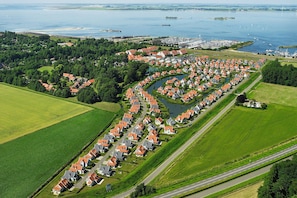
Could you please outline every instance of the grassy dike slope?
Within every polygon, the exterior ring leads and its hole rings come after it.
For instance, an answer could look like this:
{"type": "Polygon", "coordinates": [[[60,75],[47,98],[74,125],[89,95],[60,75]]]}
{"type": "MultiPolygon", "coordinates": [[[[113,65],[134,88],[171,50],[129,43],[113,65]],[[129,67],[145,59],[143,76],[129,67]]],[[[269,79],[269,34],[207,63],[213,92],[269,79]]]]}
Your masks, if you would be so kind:
{"type": "MultiPolygon", "coordinates": [[[[1,171],[0,178],[0,197],[27,197],[40,186],[59,169],[69,162],[69,160],[79,153],[82,148],[93,139],[110,123],[114,116],[114,113],[109,112],[96,109],[88,108],[90,111],[60,122],[8,142],[0,144],[0,167],[1,171]]],[[[25,107],[24,113],[28,112],[27,116],[34,112],[36,106],[29,106],[25,107]]],[[[40,95],[44,102],[53,99],[52,97],[44,96],[40,95]]],[[[64,103],[65,101],[57,99],[59,102],[64,103]]],[[[22,120],[14,120],[16,123],[22,120]]],[[[39,117],[43,115],[40,111],[39,117]]],[[[34,94],[36,93],[28,92],[30,94],[34,94]]]]}
{"type": "Polygon", "coordinates": [[[279,85],[273,85],[261,83],[254,92],[249,96],[268,104],[268,109],[264,110],[250,109],[242,107],[235,107],[209,130],[210,131],[190,148],[171,165],[162,176],[155,180],[154,185],[160,187],[168,187],[178,183],[183,183],[198,176],[202,172],[210,169],[223,167],[232,162],[240,159],[249,155],[271,147],[287,140],[297,135],[296,131],[297,125],[295,121],[297,117],[297,104],[294,100],[297,89],[283,86],[280,90],[279,85]],[[272,95],[268,98],[267,94],[277,92],[277,95],[272,95]],[[262,96],[256,93],[267,93],[262,96]]]}

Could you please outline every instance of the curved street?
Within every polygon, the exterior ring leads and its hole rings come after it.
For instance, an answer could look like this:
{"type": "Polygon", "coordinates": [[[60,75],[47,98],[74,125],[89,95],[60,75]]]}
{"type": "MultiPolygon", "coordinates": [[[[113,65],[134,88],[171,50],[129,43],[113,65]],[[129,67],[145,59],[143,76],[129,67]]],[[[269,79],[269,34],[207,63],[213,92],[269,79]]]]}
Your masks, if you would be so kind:
{"type": "MultiPolygon", "coordinates": [[[[139,183],[143,183],[146,185],[152,181],[155,178],[171,164],[177,157],[183,153],[185,149],[186,149],[197,139],[203,134],[218,120],[227,112],[231,109],[235,102],[236,98],[233,100],[221,111],[197,132],[183,145],[178,149],[169,157],[157,168],[142,181],[139,183]]],[[[114,196],[114,198],[120,198],[129,196],[134,190],[135,186],[134,187],[127,191],[123,193],[114,196]]],[[[243,92],[247,92],[256,84],[257,84],[262,78],[261,74],[257,79],[252,82],[243,92]]],[[[183,187],[183,189],[185,188],[187,187],[183,187]]]]}

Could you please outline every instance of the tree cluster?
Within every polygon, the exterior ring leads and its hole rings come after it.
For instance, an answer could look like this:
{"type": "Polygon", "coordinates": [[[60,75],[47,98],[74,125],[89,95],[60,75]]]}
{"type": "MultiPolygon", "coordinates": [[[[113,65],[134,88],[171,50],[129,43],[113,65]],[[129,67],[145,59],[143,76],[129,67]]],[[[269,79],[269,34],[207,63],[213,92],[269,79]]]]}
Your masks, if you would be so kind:
{"type": "Polygon", "coordinates": [[[264,181],[264,184],[258,190],[258,197],[261,198],[279,198],[292,197],[297,195],[297,156],[295,155],[292,160],[288,160],[275,164],[271,169],[264,181]]]}
{"type": "Polygon", "coordinates": [[[243,93],[243,94],[238,95],[236,99],[235,104],[236,105],[238,106],[244,104],[242,103],[246,102],[247,99],[246,94],[247,93],[243,93]]]}
{"type": "Polygon", "coordinates": [[[84,102],[85,103],[92,104],[96,102],[99,102],[100,100],[100,99],[98,95],[94,90],[94,89],[90,87],[86,87],[86,88],[80,90],[78,93],[77,97],[78,101],[84,102]]]}
{"type": "Polygon", "coordinates": [[[127,85],[143,78],[148,68],[148,64],[137,62],[128,62],[127,54],[118,52],[123,52],[129,49],[137,49],[145,47],[144,44],[140,44],[123,42],[117,43],[104,39],[78,39],[72,47],[62,46],[58,44],[66,41],[58,40],[51,40],[49,36],[45,35],[35,36],[27,36],[6,31],[0,37],[0,81],[19,86],[30,86],[31,89],[44,92],[45,90],[40,87],[37,81],[54,85],[54,89],[48,93],[62,97],[70,97],[69,83],[62,78],[62,73],[70,73],[74,75],[90,79],[94,78],[96,83],[93,87],[93,92],[89,89],[79,93],[79,100],[91,103],[98,100],[114,102],[118,100],[123,88],[127,85]],[[53,66],[52,72],[38,70],[41,66],[53,66]],[[91,96],[86,95],[91,94],[91,96]]]}
{"type": "Polygon", "coordinates": [[[154,187],[150,186],[145,186],[144,183],[142,183],[136,187],[135,191],[130,194],[130,197],[133,198],[139,197],[152,194],[156,192],[156,189],[154,187]]]}
{"type": "Polygon", "coordinates": [[[272,61],[267,64],[263,69],[262,71],[263,81],[269,83],[284,85],[291,86],[297,86],[297,68],[295,68],[292,64],[281,66],[281,63],[280,63],[277,58],[275,61],[272,61]]]}

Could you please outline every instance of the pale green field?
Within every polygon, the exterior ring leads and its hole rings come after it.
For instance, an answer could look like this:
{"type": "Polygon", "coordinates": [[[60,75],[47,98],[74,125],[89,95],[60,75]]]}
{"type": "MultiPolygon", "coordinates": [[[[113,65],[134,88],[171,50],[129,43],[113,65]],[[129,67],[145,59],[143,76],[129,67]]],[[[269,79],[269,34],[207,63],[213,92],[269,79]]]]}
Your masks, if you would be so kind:
{"type": "Polygon", "coordinates": [[[92,108],[81,105],[72,103],[37,93],[20,89],[5,85],[6,84],[0,84],[0,91],[1,95],[0,100],[0,107],[1,111],[0,118],[0,144],[14,139],[27,134],[34,132],[39,129],[50,126],[54,124],[91,110],[92,108]]]}
{"type": "Polygon", "coordinates": [[[221,197],[224,198],[257,198],[258,192],[259,187],[263,185],[263,181],[257,183],[256,184],[250,185],[244,188],[238,190],[227,195],[221,197]]]}
{"type": "Polygon", "coordinates": [[[280,60],[282,66],[286,65],[290,65],[291,64],[295,67],[297,67],[297,60],[293,59],[283,59],[285,60],[280,60]]]}
{"type": "Polygon", "coordinates": [[[271,103],[287,106],[297,107],[297,88],[293,87],[279,85],[266,83],[260,83],[257,87],[248,94],[248,98],[254,99],[260,102],[263,102],[267,104],[273,104],[271,103]]]}

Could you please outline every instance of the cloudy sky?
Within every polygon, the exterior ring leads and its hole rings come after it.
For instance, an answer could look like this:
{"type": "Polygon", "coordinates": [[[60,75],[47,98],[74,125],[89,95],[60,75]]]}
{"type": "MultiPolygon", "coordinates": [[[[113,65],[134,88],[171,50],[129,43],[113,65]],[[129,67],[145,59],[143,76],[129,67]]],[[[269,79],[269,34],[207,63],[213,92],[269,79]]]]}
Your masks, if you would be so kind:
{"type": "Polygon", "coordinates": [[[14,3],[18,4],[29,3],[92,3],[97,4],[112,3],[203,3],[224,4],[271,4],[286,5],[290,4],[297,5],[297,0],[0,0],[0,4],[14,3]]]}

